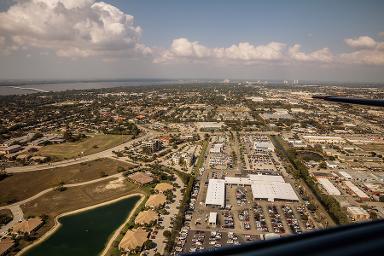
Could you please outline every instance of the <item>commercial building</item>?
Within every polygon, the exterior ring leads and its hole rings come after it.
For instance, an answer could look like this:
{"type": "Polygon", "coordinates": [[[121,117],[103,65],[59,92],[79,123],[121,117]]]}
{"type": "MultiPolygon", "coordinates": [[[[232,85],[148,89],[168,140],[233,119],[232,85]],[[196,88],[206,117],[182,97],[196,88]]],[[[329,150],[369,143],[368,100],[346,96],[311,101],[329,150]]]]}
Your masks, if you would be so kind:
{"type": "Polygon", "coordinates": [[[274,151],[274,146],[272,142],[268,140],[269,141],[258,141],[254,142],[254,149],[257,150],[270,151],[274,151]]]}
{"type": "Polygon", "coordinates": [[[342,137],[336,136],[324,136],[306,135],[308,136],[303,136],[304,141],[305,140],[309,143],[327,143],[331,144],[336,143],[345,143],[345,141],[342,137]]]}
{"type": "Polygon", "coordinates": [[[223,151],[224,145],[225,144],[219,143],[215,143],[217,144],[213,144],[210,150],[210,153],[221,153],[223,151]]]}
{"type": "Polygon", "coordinates": [[[207,205],[219,206],[223,208],[225,205],[225,180],[219,179],[210,179],[209,181],[206,198],[205,203],[207,205]]]}
{"type": "Polygon", "coordinates": [[[264,199],[273,202],[276,200],[297,201],[299,200],[291,185],[288,183],[277,182],[265,183],[259,182],[261,183],[253,183],[251,186],[253,197],[255,199],[264,199]]]}
{"type": "Polygon", "coordinates": [[[354,184],[350,181],[344,181],[344,184],[355,194],[362,200],[368,200],[371,198],[365,193],[354,184]]]}
{"type": "Polygon", "coordinates": [[[217,212],[210,212],[209,217],[208,224],[212,226],[216,226],[217,224],[217,212]]]}
{"type": "Polygon", "coordinates": [[[347,180],[352,180],[353,179],[351,175],[348,173],[344,171],[339,171],[339,173],[342,177],[343,178],[347,180]]]}
{"type": "Polygon", "coordinates": [[[147,152],[152,153],[159,151],[163,148],[163,144],[162,141],[158,140],[151,140],[143,143],[143,147],[147,152]]]}
{"type": "Polygon", "coordinates": [[[331,183],[329,179],[325,178],[317,178],[318,181],[323,187],[329,195],[341,195],[341,192],[331,183]]]}
{"type": "Polygon", "coordinates": [[[210,179],[209,181],[207,194],[206,201],[206,205],[217,205],[223,207],[225,206],[225,185],[247,185],[251,186],[253,197],[255,199],[264,199],[272,202],[276,200],[299,201],[299,200],[294,190],[290,184],[285,182],[282,176],[272,175],[253,175],[251,174],[246,177],[225,177],[225,179],[210,179]]]}
{"type": "Polygon", "coordinates": [[[221,130],[225,125],[224,123],[220,122],[199,122],[197,123],[196,124],[197,128],[202,131],[210,131],[221,130]]]}
{"type": "Polygon", "coordinates": [[[352,206],[351,207],[347,207],[347,212],[349,216],[350,216],[352,220],[357,221],[368,220],[370,217],[369,213],[364,209],[360,207],[352,206]]]}

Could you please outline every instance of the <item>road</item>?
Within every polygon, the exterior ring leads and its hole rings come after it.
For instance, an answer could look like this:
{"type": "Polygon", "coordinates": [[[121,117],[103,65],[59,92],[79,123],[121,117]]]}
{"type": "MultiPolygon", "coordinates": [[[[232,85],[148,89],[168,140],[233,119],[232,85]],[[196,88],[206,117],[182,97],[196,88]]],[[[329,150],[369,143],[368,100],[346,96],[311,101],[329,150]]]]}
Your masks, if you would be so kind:
{"type": "Polygon", "coordinates": [[[98,153],[92,154],[78,158],[61,161],[57,162],[27,166],[6,168],[5,170],[7,173],[11,173],[30,172],[57,167],[62,167],[80,163],[108,157],[112,157],[115,155],[112,151],[120,151],[127,147],[128,147],[137,142],[154,137],[154,136],[158,134],[152,131],[148,131],[145,135],[142,136],[124,143],[112,148],[102,151],[98,153]]]}

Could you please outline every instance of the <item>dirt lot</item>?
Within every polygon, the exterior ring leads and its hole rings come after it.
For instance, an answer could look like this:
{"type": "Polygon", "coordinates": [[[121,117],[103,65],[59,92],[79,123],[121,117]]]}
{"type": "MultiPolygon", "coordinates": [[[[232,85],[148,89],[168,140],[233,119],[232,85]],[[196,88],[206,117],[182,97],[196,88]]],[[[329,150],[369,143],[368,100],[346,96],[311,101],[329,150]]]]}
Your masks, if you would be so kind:
{"type": "Polygon", "coordinates": [[[96,135],[85,139],[79,142],[71,143],[70,142],[61,144],[49,145],[40,149],[37,153],[37,155],[48,156],[56,160],[61,160],[73,158],[82,155],[81,151],[85,155],[94,154],[121,144],[130,140],[131,136],[125,135],[96,135]]]}
{"type": "Polygon", "coordinates": [[[60,182],[64,182],[65,184],[82,182],[102,177],[103,172],[107,175],[116,174],[119,166],[123,167],[124,169],[128,169],[132,167],[132,165],[111,159],[107,158],[69,166],[55,168],[32,172],[14,174],[0,182],[0,205],[4,205],[11,201],[19,201],[32,196],[46,189],[57,186],[60,182]]]}
{"type": "Polygon", "coordinates": [[[367,144],[365,145],[359,145],[359,147],[361,147],[363,149],[367,151],[377,151],[375,152],[379,151],[384,154],[384,144],[367,144]]]}
{"type": "Polygon", "coordinates": [[[26,217],[27,216],[38,216],[44,214],[46,214],[52,217],[56,216],[62,213],[75,210],[118,198],[119,197],[133,193],[140,192],[140,188],[136,185],[124,179],[111,178],[100,182],[82,186],[70,188],[62,192],[54,190],[40,197],[21,206],[26,217]]]}

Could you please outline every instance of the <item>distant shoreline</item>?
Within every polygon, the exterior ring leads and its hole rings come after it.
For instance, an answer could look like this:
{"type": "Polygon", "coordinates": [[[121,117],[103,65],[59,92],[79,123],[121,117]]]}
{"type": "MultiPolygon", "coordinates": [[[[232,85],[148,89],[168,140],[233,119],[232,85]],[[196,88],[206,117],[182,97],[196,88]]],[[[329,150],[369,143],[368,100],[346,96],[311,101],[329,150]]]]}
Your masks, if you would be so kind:
{"type": "Polygon", "coordinates": [[[108,201],[94,205],[67,212],[57,215],[54,219],[54,226],[47,232],[33,243],[22,249],[15,256],[21,256],[29,250],[45,241],[57,231],[63,225],[59,222],[59,218],[67,216],[74,215],[96,208],[107,205],[126,199],[137,196],[141,197],[136,203],[132,209],[129,215],[122,225],[119,226],[117,230],[114,231],[112,238],[108,240],[105,247],[102,252],[104,252],[110,246],[111,242],[110,242],[117,232],[119,230],[125,225],[137,208],[142,201],[145,196],[141,193],[135,193],[127,195],[108,201]]]}

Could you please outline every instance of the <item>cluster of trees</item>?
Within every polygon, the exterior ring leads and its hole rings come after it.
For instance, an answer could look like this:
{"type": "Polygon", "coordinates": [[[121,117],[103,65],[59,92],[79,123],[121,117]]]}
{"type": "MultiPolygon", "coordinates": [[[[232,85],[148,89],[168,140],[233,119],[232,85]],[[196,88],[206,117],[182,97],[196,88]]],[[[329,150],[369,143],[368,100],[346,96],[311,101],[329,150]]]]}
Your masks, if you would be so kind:
{"type": "Polygon", "coordinates": [[[179,213],[175,219],[173,229],[171,233],[168,238],[167,243],[165,250],[169,254],[175,245],[176,238],[184,222],[184,217],[191,199],[191,194],[195,181],[195,177],[200,168],[203,166],[205,153],[207,149],[208,145],[208,141],[206,139],[203,143],[202,150],[196,165],[193,171],[193,174],[191,175],[185,173],[177,172],[179,176],[186,185],[183,199],[180,205],[179,213]]]}
{"type": "Polygon", "coordinates": [[[4,170],[0,170],[0,181],[1,181],[9,176],[11,175],[4,170]]]}
{"type": "Polygon", "coordinates": [[[11,215],[7,214],[0,214],[0,226],[4,225],[10,222],[11,220],[12,222],[13,217],[11,215]]]}
{"type": "Polygon", "coordinates": [[[137,125],[131,122],[126,122],[126,123],[116,126],[111,130],[106,130],[102,131],[106,134],[127,135],[131,135],[135,138],[140,133],[140,129],[137,126],[137,125]]]}
{"type": "Polygon", "coordinates": [[[308,170],[304,164],[297,157],[297,152],[293,149],[285,150],[283,145],[281,141],[277,137],[273,137],[273,139],[276,143],[278,145],[277,149],[286,156],[294,168],[293,170],[294,172],[293,174],[295,178],[299,178],[303,179],[308,186],[312,191],[320,202],[327,210],[331,217],[339,224],[344,224],[349,223],[348,217],[341,207],[337,200],[333,197],[322,192],[319,188],[317,184],[309,174],[308,170]]]}
{"type": "Polygon", "coordinates": [[[63,134],[63,138],[67,141],[71,142],[75,142],[80,140],[86,137],[87,136],[81,133],[77,134],[72,133],[72,131],[68,129],[66,129],[66,130],[63,134]]]}

